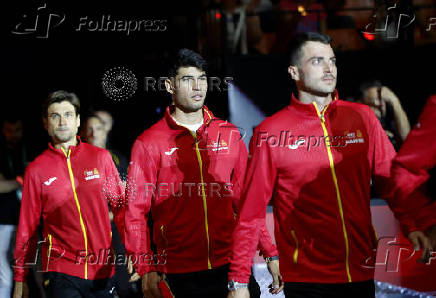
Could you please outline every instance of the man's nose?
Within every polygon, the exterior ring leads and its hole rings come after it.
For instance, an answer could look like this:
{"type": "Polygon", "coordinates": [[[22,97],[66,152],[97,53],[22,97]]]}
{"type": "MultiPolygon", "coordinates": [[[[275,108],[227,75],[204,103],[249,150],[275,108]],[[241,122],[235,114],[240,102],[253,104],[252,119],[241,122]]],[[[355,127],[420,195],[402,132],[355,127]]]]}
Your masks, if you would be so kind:
{"type": "Polygon", "coordinates": [[[66,124],[66,118],[62,116],[58,117],[60,118],[59,121],[59,125],[62,126],[66,124]]]}
{"type": "Polygon", "coordinates": [[[192,89],[195,90],[199,90],[199,86],[200,86],[198,79],[194,79],[193,82],[193,84],[192,89]]]}
{"type": "Polygon", "coordinates": [[[324,68],[324,72],[327,73],[331,73],[332,71],[333,65],[327,61],[322,62],[324,63],[323,68],[324,68]]]}

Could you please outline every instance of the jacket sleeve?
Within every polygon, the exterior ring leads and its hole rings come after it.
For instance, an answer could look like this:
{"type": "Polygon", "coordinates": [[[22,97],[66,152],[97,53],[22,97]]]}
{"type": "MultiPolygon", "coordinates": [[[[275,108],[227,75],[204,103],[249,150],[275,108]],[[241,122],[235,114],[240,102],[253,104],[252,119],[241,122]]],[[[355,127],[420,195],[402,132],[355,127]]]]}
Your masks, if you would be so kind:
{"type": "Polygon", "coordinates": [[[141,275],[157,270],[153,263],[152,258],[153,254],[150,248],[150,238],[147,223],[149,213],[153,194],[153,188],[156,184],[157,178],[157,167],[158,161],[152,157],[150,150],[146,149],[142,141],[136,140],[132,149],[130,166],[129,164],[126,192],[125,231],[125,245],[128,256],[132,256],[135,269],[138,274],[141,275]]]}
{"type": "Polygon", "coordinates": [[[247,283],[251,274],[251,268],[252,260],[259,242],[261,228],[265,225],[265,220],[266,208],[273,191],[277,170],[271,155],[270,148],[265,142],[258,144],[257,141],[258,130],[256,128],[250,143],[250,151],[252,155],[249,159],[248,166],[241,198],[241,207],[237,225],[234,232],[234,236],[232,257],[229,275],[229,280],[234,280],[240,282],[247,283]]]}
{"type": "Polygon", "coordinates": [[[370,136],[372,137],[373,166],[372,170],[374,187],[379,195],[387,201],[389,206],[400,223],[401,229],[406,236],[411,232],[418,230],[416,223],[416,217],[422,209],[428,204],[428,200],[422,198],[412,199],[402,196],[398,196],[392,185],[391,166],[396,153],[380,123],[373,113],[373,112],[368,109],[371,128],[371,132],[370,136]]]}
{"type": "Polygon", "coordinates": [[[104,191],[104,195],[108,202],[109,202],[110,208],[114,216],[114,221],[116,225],[121,236],[123,243],[124,241],[124,226],[125,204],[125,188],[120,178],[119,173],[109,152],[105,151],[104,158],[103,162],[105,166],[105,181],[103,189],[104,191]]]}
{"type": "Polygon", "coordinates": [[[436,212],[435,207],[436,202],[432,202],[427,196],[426,188],[429,175],[428,171],[436,166],[436,127],[434,124],[434,118],[436,115],[436,95],[429,99],[422,113],[419,118],[418,123],[409,134],[394,160],[392,166],[392,181],[393,196],[401,201],[414,201],[421,206],[415,215],[417,228],[420,230],[424,230],[433,225],[436,225],[436,212]]]}
{"type": "Polygon", "coordinates": [[[28,273],[27,264],[35,264],[36,253],[36,249],[38,238],[38,233],[37,229],[39,225],[42,208],[41,193],[41,185],[35,171],[28,167],[25,172],[20,214],[15,247],[14,257],[15,261],[14,272],[14,281],[25,282],[27,278],[28,273]]]}
{"type": "Polygon", "coordinates": [[[260,226],[259,237],[259,243],[258,248],[260,252],[258,253],[264,258],[276,256],[278,255],[278,251],[276,245],[273,244],[271,237],[268,230],[267,229],[266,225],[266,221],[264,220],[261,227],[260,226]]]}
{"type": "MultiPolygon", "coordinates": [[[[234,169],[232,177],[233,193],[234,193],[233,200],[233,206],[234,212],[238,214],[240,209],[240,201],[242,189],[243,184],[246,171],[247,157],[248,155],[245,143],[241,140],[243,139],[239,137],[238,144],[239,142],[239,155],[237,163],[234,169]]],[[[273,243],[270,235],[266,227],[266,222],[264,220],[260,229],[259,241],[257,249],[261,252],[260,253],[264,258],[278,255],[277,248],[273,243]]]]}

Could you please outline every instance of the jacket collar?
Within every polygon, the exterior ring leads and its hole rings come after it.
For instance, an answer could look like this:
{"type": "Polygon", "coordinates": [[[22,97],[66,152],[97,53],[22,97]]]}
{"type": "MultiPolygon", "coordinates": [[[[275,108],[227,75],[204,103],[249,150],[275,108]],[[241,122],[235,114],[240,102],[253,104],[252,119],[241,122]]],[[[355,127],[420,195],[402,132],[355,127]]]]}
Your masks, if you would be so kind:
{"type": "Polygon", "coordinates": [[[68,151],[64,152],[64,150],[55,148],[51,142],[48,143],[49,150],[57,154],[59,154],[65,157],[69,154],[72,155],[73,155],[80,151],[81,148],[83,147],[82,142],[79,136],[76,136],[78,142],[76,146],[70,146],[68,151]],[[67,152],[70,151],[70,153],[67,152]]]}
{"type": "MultiPolygon", "coordinates": [[[[174,110],[174,105],[173,105],[166,107],[165,115],[164,117],[169,127],[176,130],[186,130],[186,128],[177,124],[171,115],[171,114],[174,110]]],[[[209,124],[214,117],[214,116],[210,110],[205,106],[204,105],[202,109],[203,111],[203,119],[204,117],[203,125],[199,128],[197,132],[202,132],[209,124]]]]}
{"type": "MultiPolygon", "coordinates": [[[[291,99],[291,103],[290,107],[297,109],[299,111],[312,113],[316,112],[315,106],[311,103],[309,104],[303,103],[297,99],[297,98],[293,92],[291,99]]],[[[335,89],[332,93],[333,98],[332,101],[328,106],[335,106],[337,103],[339,99],[338,91],[335,89]]]]}

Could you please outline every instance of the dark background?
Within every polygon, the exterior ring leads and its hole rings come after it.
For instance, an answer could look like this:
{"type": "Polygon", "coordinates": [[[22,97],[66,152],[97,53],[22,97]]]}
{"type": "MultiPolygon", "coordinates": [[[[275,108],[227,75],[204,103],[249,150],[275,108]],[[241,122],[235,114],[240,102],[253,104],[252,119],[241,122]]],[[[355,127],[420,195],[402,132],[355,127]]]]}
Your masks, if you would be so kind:
{"type": "MultiPolygon", "coordinates": [[[[151,1],[134,2],[126,1],[109,2],[99,1],[55,1],[8,1],[2,4],[2,24],[1,68],[2,76],[1,115],[16,113],[22,116],[25,126],[25,137],[36,155],[46,148],[48,139],[42,125],[40,110],[41,102],[53,90],[64,89],[76,93],[82,101],[82,116],[90,109],[107,109],[113,114],[115,121],[111,139],[112,146],[128,155],[133,141],[141,132],[159,119],[171,98],[164,92],[144,90],[144,78],[148,76],[157,77],[166,75],[168,60],[180,47],[187,47],[197,51],[197,37],[200,30],[196,24],[202,8],[197,1],[151,1]],[[166,20],[166,30],[155,32],[134,32],[127,36],[125,32],[76,32],[80,17],[99,20],[102,15],[110,15],[114,19],[143,19],[166,20]],[[104,72],[119,65],[132,70],[138,80],[138,89],[133,97],[123,101],[115,101],[104,96],[101,84],[104,72]],[[46,2],[47,8],[46,13],[65,14],[65,21],[57,27],[50,30],[48,38],[38,38],[34,35],[16,35],[11,32],[18,23],[23,21],[22,14],[35,15],[37,7],[46,2]],[[184,26],[180,26],[180,17],[183,21],[184,26]]],[[[364,79],[377,78],[393,89],[400,98],[412,124],[414,124],[428,96],[435,93],[436,44],[429,44],[418,47],[411,44],[378,48],[370,47],[360,51],[337,52],[338,70],[338,90],[341,98],[358,98],[358,87],[364,79]]],[[[273,54],[268,56],[252,55],[232,57],[233,71],[226,72],[217,66],[215,57],[207,57],[211,62],[208,75],[221,77],[232,76],[237,84],[270,115],[288,103],[293,85],[287,73],[287,56],[283,54],[273,54]]],[[[218,117],[228,118],[227,92],[215,90],[208,93],[206,104],[218,117]]]]}

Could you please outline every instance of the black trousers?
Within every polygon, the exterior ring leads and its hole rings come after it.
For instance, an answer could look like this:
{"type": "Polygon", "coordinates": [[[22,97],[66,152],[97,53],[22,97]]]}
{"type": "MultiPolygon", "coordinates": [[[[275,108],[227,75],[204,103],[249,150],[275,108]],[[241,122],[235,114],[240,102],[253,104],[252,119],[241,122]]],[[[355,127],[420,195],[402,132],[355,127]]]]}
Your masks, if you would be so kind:
{"type": "Polygon", "coordinates": [[[288,298],[375,298],[375,286],[373,280],[367,280],[369,281],[334,284],[307,283],[293,282],[286,282],[284,288],[285,297],[288,298]]]}
{"type": "MultiPolygon", "coordinates": [[[[175,274],[166,274],[168,284],[173,294],[178,298],[226,298],[228,293],[227,285],[228,283],[228,279],[229,265],[225,265],[214,269],[203,271],[189,273],[175,274]]],[[[261,293],[259,286],[253,276],[252,274],[250,277],[249,289],[251,298],[259,298],[261,293]]]]}
{"type": "Polygon", "coordinates": [[[114,291],[115,287],[113,285],[112,279],[87,280],[66,274],[55,272],[48,272],[44,274],[44,286],[47,298],[110,298],[114,297],[114,291]]]}

